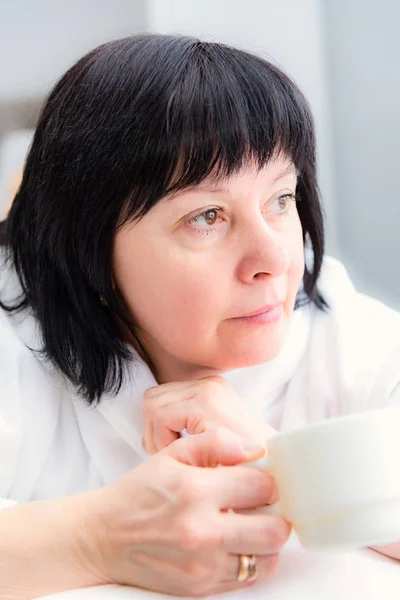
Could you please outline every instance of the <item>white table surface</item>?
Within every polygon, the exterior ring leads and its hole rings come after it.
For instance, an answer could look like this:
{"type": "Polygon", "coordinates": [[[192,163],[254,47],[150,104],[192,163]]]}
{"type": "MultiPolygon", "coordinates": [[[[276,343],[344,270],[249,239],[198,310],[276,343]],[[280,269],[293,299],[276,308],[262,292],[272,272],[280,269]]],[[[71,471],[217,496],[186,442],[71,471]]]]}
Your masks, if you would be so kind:
{"type": "MultiPolygon", "coordinates": [[[[214,597],[235,600],[248,600],[264,598],[271,600],[400,600],[400,561],[388,558],[372,550],[366,549],[356,551],[338,553],[306,552],[300,545],[294,533],[281,552],[281,561],[279,570],[266,581],[248,589],[216,596],[214,597]]],[[[134,588],[114,585],[67,591],[42,597],[48,600],[165,600],[172,597],[134,588]]]]}

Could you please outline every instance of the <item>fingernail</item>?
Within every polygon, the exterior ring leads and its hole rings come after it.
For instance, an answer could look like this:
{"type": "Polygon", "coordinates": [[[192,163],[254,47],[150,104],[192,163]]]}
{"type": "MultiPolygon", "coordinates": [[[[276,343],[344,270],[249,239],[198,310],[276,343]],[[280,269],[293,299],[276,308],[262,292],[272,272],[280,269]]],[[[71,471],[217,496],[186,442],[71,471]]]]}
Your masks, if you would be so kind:
{"type": "Polygon", "coordinates": [[[263,456],[265,452],[265,447],[260,444],[252,443],[248,442],[250,443],[245,442],[243,445],[243,448],[247,455],[252,456],[263,456]]]}

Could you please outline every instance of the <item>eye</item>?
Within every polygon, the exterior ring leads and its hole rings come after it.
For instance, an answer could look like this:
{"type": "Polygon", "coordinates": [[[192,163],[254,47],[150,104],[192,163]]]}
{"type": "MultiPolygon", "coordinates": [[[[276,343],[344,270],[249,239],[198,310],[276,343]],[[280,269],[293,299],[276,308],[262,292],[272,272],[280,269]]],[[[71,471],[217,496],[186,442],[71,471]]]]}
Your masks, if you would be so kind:
{"type": "Polygon", "coordinates": [[[295,194],[285,194],[275,198],[272,202],[272,211],[274,214],[283,215],[287,214],[293,201],[297,201],[296,200],[295,194]]]}
{"type": "Polygon", "coordinates": [[[205,229],[212,226],[216,224],[218,218],[218,214],[219,210],[217,209],[210,209],[206,211],[189,219],[188,222],[190,225],[194,225],[202,229],[205,229]]]}

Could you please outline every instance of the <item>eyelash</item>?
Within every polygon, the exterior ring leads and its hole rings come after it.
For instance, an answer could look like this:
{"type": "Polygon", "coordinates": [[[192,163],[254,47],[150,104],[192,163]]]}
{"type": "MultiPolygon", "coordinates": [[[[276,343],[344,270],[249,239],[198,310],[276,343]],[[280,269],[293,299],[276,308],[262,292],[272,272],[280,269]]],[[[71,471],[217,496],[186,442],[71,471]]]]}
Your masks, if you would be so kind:
{"type": "MultiPolygon", "coordinates": [[[[192,226],[193,222],[201,217],[206,216],[208,213],[213,212],[220,214],[224,210],[220,207],[213,207],[215,208],[210,208],[203,212],[189,219],[187,223],[192,229],[196,233],[207,236],[215,232],[215,225],[208,228],[197,228],[192,226]]],[[[276,200],[280,200],[284,198],[288,200],[292,200],[297,202],[296,193],[292,193],[290,194],[284,194],[276,198],[276,200]]],[[[277,213],[276,217],[277,216],[281,218],[288,216],[289,205],[283,212],[277,213]]]]}
{"type": "Polygon", "coordinates": [[[215,232],[215,223],[213,226],[209,226],[209,228],[203,227],[205,228],[197,228],[192,226],[192,223],[196,220],[207,215],[208,213],[212,212],[216,212],[218,215],[224,211],[221,207],[214,207],[207,210],[191,218],[186,223],[192,228],[193,232],[197,233],[201,235],[208,235],[215,232]]]}

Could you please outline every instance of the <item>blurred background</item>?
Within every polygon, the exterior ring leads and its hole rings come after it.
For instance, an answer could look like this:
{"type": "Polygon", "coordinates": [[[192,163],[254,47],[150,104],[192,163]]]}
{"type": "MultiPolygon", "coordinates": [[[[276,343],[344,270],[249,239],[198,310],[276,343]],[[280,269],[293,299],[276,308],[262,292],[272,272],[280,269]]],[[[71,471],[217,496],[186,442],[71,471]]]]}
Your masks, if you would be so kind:
{"type": "Polygon", "coordinates": [[[186,33],[210,40],[226,42],[254,51],[279,65],[299,84],[312,106],[317,128],[319,179],[326,219],[328,252],[343,261],[358,289],[374,295],[400,311],[400,193],[398,180],[400,152],[400,3],[396,0],[65,0],[0,0],[0,214],[5,214],[16,187],[41,103],[58,78],[79,57],[102,42],[138,32],[186,33]]]}

